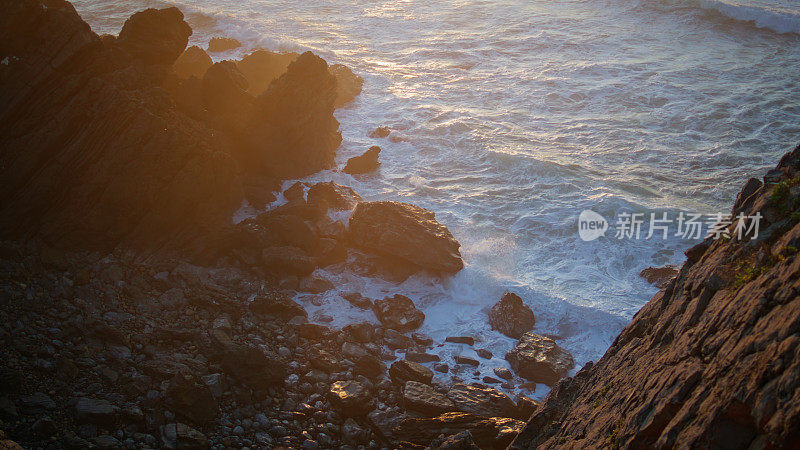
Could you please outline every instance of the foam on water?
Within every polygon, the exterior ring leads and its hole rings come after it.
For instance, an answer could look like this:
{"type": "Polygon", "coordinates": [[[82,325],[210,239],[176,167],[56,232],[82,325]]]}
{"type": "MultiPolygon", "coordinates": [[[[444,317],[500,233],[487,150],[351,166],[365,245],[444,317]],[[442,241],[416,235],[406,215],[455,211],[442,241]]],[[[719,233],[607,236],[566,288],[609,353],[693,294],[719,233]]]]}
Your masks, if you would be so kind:
{"type": "MultiPolygon", "coordinates": [[[[441,342],[449,335],[472,335],[496,356],[482,365],[479,379],[501,364],[513,342],[488,328],[486,312],[507,289],[518,293],[537,315],[536,332],[555,334],[580,365],[599,358],[628,320],[657,291],[637,276],[644,267],[682,263],[684,250],[694,242],[676,239],[580,241],[576,231],[577,214],[588,208],[610,218],[623,211],[726,212],[747,177],[760,175],[794,144],[800,131],[800,93],[796,68],[800,60],[796,17],[800,9],[789,0],[452,0],[444,2],[202,0],[178,3],[195,29],[191,43],[204,46],[213,35],[237,37],[246,48],[214,58],[233,57],[257,47],[291,51],[313,50],[332,63],[344,63],[365,79],[364,91],[354,103],[337,111],[344,139],[337,158],[340,164],[374,144],[382,146],[380,173],[354,178],[341,172],[323,171],[306,181],[333,181],[353,188],[368,200],[402,200],[431,209],[461,242],[466,268],[443,282],[420,276],[398,283],[366,278],[332,267],[319,274],[334,280],[341,292],[358,291],[374,299],[400,292],[412,298],[428,316],[421,330],[441,342]],[[367,133],[386,124],[402,139],[370,139],[367,133]]],[[[130,12],[162,2],[78,0],[76,6],[98,32],[116,33],[130,12]]],[[[314,318],[330,315],[335,326],[375,317],[349,305],[334,291],[321,296],[298,296],[314,318]]],[[[474,356],[474,349],[449,343],[435,349],[452,368],[454,353],[474,356]]],[[[459,377],[473,381],[473,372],[457,369],[459,377]]],[[[540,387],[534,396],[542,397],[548,390],[540,387]]],[[[255,212],[243,210],[236,220],[255,212]]]]}

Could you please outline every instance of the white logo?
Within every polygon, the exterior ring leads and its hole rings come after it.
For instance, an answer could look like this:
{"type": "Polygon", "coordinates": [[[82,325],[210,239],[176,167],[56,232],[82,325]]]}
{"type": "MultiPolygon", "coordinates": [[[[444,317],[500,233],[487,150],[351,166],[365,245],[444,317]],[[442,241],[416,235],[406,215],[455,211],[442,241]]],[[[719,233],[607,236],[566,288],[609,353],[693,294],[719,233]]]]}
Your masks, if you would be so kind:
{"type": "Polygon", "coordinates": [[[589,210],[585,210],[580,213],[578,220],[578,230],[580,238],[584,241],[592,241],[604,235],[608,228],[608,223],[604,217],[593,211],[589,210]]]}

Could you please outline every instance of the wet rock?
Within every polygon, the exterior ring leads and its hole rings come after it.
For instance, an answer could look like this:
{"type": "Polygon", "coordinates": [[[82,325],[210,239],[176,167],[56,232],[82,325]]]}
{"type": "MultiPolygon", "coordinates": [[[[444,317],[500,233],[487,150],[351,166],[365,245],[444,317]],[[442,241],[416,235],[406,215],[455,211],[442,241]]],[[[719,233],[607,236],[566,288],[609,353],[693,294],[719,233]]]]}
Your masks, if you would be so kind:
{"type": "Polygon", "coordinates": [[[407,297],[397,293],[395,296],[375,301],[373,307],[373,311],[377,317],[385,327],[401,332],[411,331],[421,326],[425,318],[424,313],[416,308],[412,300],[407,297]]]}
{"type": "Polygon", "coordinates": [[[307,317],[307,313],[303,307],[285,295],[277,292],[262,292],[257,295],[249,305],[249,309],[254,313],[261,316],[269,316],[287,320],[298,316],[303,317],[307,317]]]}
{"type": "Polygon", "coordinates": [[[477,367],[481,364],[476,360],[472,358],[459,355],[455,355],[454,359],[457,364],[469,365],[470,366],[477,367]]]}
{"type": "Polygon", "coordinates": [[[513,379],[513,375],[511,371],[509,369],[502,367],[496,367],[498,368],[494,368],[494,373],[500,378],[505,380],[509,380],[513,379]]]}
{"type": "Polygon", "coordinates": [[[380,166],[379,155],[382,149],[378,146],[372,146],[361,155],[349,158],[343,170],[346,173],[355,175],[356,174],[362,174],[376,171],[380,166]]]}
{"type": "Polygon", "coordinates": [[[334,407],[338,408],[345,416],[360,416],[365,414],[373,409],[373,400],[371,392],[361,383],[354,381],[337,381],[331,385],[329,392],[329,398],[334,407]]]}
{"type": "Polygon", "coordinates": [[[467,336],[450,336],[445,339],[445,342],[449,342],[453,343],[464,344],[471,346],[475,345],[474,344],[474,338],[467,336]]]}
{"type": "Polygon", "coordinates": [[[340,64],[334,64],[329,67],[329,71],[336,79],[337,83],[337,94],[334,107],[339,108],[353,101],[361,92],[363,84],[363,79],[359,76],[352,72],[352,70],[345,66],[340,64]]]}
{"type": "Polygon", "coordinates": [[[662,290],[669,282],[673,278],[678,274],[677,268],[673,266],[666,266],[662,267],[649,267],[642,270],[639,275],[649,283],[662,290]]]}
{"type": "Polygon", "coordinates": [[[491,417],[514,417],[516,412],[516,406],[510,397],[494,388],[472,386],[458,383],[453,385],[448,392],[447,396],[454,402],[458,410],[482,416],[491,417]]]}
{"type": "Polygon", "coordinates": [[[426,335],[421,333],[412,333],[411,336],[415,343],[421,346],[426,347],[433,345],[433,339],[426,335]]]}
{"type": "Polygon", "coordinates": [[[368,356],[368,353],[363,347],[358,344],[353,343],[349,342],[345,342],[342,346],[342,354],[346,357],[351,360],[355,360],[364,356],[368,356]]]}
{"type": "Polygon", "coordinates": [[[435,371],[442,373],[448,373],[449,371],[449,365],[442,363],[438,363],[433,365],[435,371]]]}
{"type": "Polygon", "coordinates": [[[317,276],[313,275],[303,279],[300,283],[299,289],[304,292],[319,294],[332,289],[336,286],[330,280],[317,276]]]}
{"type": "Polygon", "coordinates": [[[316,183],[310,187],[307,194],[307,202],[310,207],[317,211],[324,213],[330,209],[337,210],[350,210],[357,204],[362,201],[362,197],[351,188],[337,184],[332,181],[316,183]]]}
{"type": "Polygon", "coordinates": [[[459,249],[460,245],[446,227],[437,222],[433,213],[417,206],[396,202],[383,201],[379,202],[362,202],[357,205],[350,219],[349,226],[349,239],[355,246],[388,259],[391,265],[405,266],[409,265],[434,272],[448,274],[458,272],[463,266],[459,249]]]}
{"type": "Polygon", "coordinates": [[[236,39],[232,38],[222,37],[213,37],[209,42],[208,47],[208,51],[212,53],[216,53],[231,50],[238,48],[242,46],[241,42],[236,39]]]}
{"type": "Polygon", "coordinates": [[[327,326],[311,323],[302,323],[295,326],[298,337],[311,340],[318,340],[323,338],[329,335],[331,331],[327,326]]]}
{"type": "Polygon", "coordinates": [[[500,301],[492,307],[489,313],[489,323],[493,330],[497,330],[507,336],[518,339],[525,333],[533,329],[535,322],[535,317],[533,312],[528,306],[523,303],[521,298],[515,294],[510,292],[503,295],[500,301]]]}
{"type": "Polygon", "coordinates": [[[432,416],[445,412],[455,410],[455,404],[445,395],[438,392],[432,387],[426,384],[414,381],[407,381],[404,386],[403,396],[404,406],[406,410],[414,411],[425,415],[432,416]]]}
{"type": "Polygon", "coordinates": [[[399,332],[392,329],[387,329],[384,333],[383,339],[388,347],[394,350],[401,349],[406,349],[414,347],[414,341],[409,337],[399,332]]]}
{"type": "Polygon", "coordinates": [[[362,322],[364,323],[350,324],[342,328],[342,332],[344,332],[348,339],[355,342],[366,343],[371,342],[373,338],[374,325],[366,322],[362,322]]]}
{"type": "Polygon", "coordinates": [[[387,137],[391,133],[391,129],[387,126],[381,126],[369,133],[369,137],[374,138],[383,138],[387,137]]]}
{"type": "Polygon", "coordinates": [[[557,345],[554,340],[529,332],[524,334],[514,348],[505,355],[515,373],[522,377],[532,381],[552,385],[567,374],[574,366],[574,360],[568,352],[557,345]]]}
{"type": "Polygon", "coordinates": [[[106,426],[112,426],[119,417],[120,409],[106,400],[82,397],[75,400],[74,411],[78,423],[99,425],[106,426]]]}
{"type": "Polygon", "coordinates": [[[217,402],[208,386],[199,379],[189,372],[185,371],[175,375],[170,381],[169,385],[166,392],[166,404],[178,417],[183,418],[193,423],[202,424],[209,422],[217,416],[219,411],[219,407],[217,402]]]}
{"type": "Polygon", "coordinates": [[[337,358],[328,352],[321,350],[317,350],[310,353],[310,365],[315,368],[327,373],[333,373],[339,371],[341,367],[337,358]]]}
{"type": "Polygon", "coordinates": [[[202,49],[197,46],[190,46],[179,56],[173,65],[173,72],[183,79],[187,79],[193,76],[200,80],[202,80],[207,70],[212,66],[213,62],[209,55],[202,49]]]}
{"type": "Polygon", "coordinates": [[[484,359],[491,359],[493,356],[492,352],[486,349],[476,349],[476,354],[480,357],[484,359]]]}
{"type": "Polygon", "coordinates": [[[343,294],[343,298],[353,305],[361,309],[373,309],[373,303],[370,299],[365,297],[359,293],[347,293],[343,294]]]}
{"type": "Polygon", "coordinates": [[[204,450],[209,448],[209,443],[207,438],[204,434],[185,424],[181,423],[173,423],[162,426],[161,430],[161,437],[163,446],[168,449],[204,450]]]}
{"type": "Polygon", "coordinates": [[[126,20],[116,41],[119,46],[123,48],[136,58],[148,64],[159,64],[172,65],[185,49],[192,31],[190,26],[185,22],[182,12],[176,7],[161,9],[147,9],[136,13],[126,20]]]}
{"type": "Polygon", "coordinates": [[[433,377],[433,372],[429,369],[417,363],[405,360],[398,360],[391,365],[389,371],[390,377],[394,383],[404,385],[408,381],[414,381],[426,384],[430,384],[433,377]]]}
{"type": "Polygon", "coordinates": [[[438,355],[430,354],[422,352],[414,352],[410,351],[406,353],[405,358],[410,361],[418,363],[425,363],[436,362],[440,361],[440,357],[438,355]]]}

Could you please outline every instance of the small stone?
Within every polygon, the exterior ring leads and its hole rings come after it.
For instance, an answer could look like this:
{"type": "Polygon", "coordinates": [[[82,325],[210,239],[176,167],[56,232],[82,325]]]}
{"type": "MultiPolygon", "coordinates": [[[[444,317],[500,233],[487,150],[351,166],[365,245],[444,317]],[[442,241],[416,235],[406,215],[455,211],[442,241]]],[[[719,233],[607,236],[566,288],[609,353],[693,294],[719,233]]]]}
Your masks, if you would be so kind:
{"type": "Polygon", "coordinates": [[[476,360],[472,358],[458,355],[457,354],[454,358],[457,364],[462,364],[469,365],[474,367],[478,367],[480,365],[479,361],[476,360]]]}

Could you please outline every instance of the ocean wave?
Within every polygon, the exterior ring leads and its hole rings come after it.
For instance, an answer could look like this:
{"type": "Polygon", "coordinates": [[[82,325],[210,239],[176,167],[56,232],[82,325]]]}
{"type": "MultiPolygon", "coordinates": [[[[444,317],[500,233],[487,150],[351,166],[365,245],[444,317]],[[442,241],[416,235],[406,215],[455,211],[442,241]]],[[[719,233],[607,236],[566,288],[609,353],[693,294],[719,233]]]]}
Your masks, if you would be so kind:
{"type": "Polygon", "coordinates": [[[734,20],[754,23],[759,28],[764,28],[772,30],[778,33],[791,33],[800,34],[800,11],[796,12],[788,10],[788,6],[784,8],[777,6],[741,4],[728,2],[718,0],[700,0],[699,4],[704,9],[718,12],[734,20]]]}

